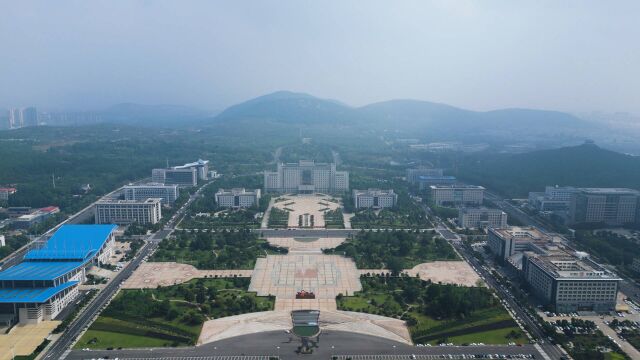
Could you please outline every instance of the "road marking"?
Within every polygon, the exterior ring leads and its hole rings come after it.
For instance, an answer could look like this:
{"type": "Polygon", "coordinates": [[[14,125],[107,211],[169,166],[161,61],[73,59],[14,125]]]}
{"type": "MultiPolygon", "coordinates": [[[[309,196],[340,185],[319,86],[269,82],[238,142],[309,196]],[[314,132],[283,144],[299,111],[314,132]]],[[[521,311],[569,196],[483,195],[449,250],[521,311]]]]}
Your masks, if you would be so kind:
{"type": "Polygon", "coordinates": [[[551,359],[548,355],[539,344],[536,343],[534,346],[542,356],[545,360],[551,360],[551,359]]]}

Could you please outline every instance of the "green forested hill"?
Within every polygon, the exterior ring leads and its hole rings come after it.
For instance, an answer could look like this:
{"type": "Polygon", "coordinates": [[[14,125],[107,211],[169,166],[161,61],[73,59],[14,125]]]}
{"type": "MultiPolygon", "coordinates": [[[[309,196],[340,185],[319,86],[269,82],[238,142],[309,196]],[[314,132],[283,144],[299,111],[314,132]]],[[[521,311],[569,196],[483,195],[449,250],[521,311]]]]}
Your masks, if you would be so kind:
{"type": "Polygon", "coordinates": [[[484,185],[507,196],[516,197],[526,196],[529,191],[542,191],[545,185],[562,185],[582,187],[624,187],[640,189],[640,158],[603,149],[593,144],[588,143],[579,146],[539,151],[514,155],[488,155],[477,157],[469,157],[460,162],[455,171],[456,175],[469,182],[484,185]]]}

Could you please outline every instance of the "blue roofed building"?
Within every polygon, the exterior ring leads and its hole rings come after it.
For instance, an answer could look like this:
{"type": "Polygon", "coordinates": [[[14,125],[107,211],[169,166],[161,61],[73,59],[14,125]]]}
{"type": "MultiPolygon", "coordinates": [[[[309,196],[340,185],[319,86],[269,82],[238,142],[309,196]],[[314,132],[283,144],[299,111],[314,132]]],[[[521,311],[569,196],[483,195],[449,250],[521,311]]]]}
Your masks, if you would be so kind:
{"type": "Polygon", "coordinates": [[[43,320],[52,320],[78,296],[78,285],[86,280],[86,271],[89,267],[106,261],[112,255],[116,225],[63,225],[42,247],[28,251],[21,263],[0,272],[0,315],[3,319],[10,318],[12,322],[29,323],[36,323],[43,320]]]}

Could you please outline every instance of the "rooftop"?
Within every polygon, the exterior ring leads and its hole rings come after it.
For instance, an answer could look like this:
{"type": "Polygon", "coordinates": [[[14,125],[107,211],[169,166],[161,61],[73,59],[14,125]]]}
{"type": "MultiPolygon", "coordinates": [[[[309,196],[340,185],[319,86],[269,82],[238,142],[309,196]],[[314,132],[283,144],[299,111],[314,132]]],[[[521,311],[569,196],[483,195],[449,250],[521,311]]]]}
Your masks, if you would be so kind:
{"type": "Polygon", "coordinates": [[[85,262],[74,261],[76,262],[48,262],[26,261],[8,269],[0,272],[0,280],[12,281],[47,280],[54,280],[83,265],[85,262]]]}
{"type": "Polygon", "coordinates": [[[559,247],[550,247],[542,254],[526,253],[528,258],[537,265],[555,278],[570,279],[601,279],[620,280],[616,275],[590,259],[586,253],[571,252],[559,247]]]}
{"type": "Polygon", "coordinates": [[[64,259],[71,260],[79,259],[84,260],[91,256],[100,249],[109,238],[111,234],[117,227],[117,225],[107,224],[109,225],[65,225],[61,226],[42,248],[30,251],[25,255],[25,259],[31,260],[56,259],[64,259]]]}
{"type": "Polygon", "coordinates": [[[204,160],[200,159],[195,162],[189,163],[180,166],[176,166],[172,168],[175,169],[184,169],[198,166],[202,166],[208,164],[209,162],[209,160],[204,160]]]}
{"type": "Polygon", "coordinates": [[[379,195],[393,195],[395,194],[393,189],[384,189],[369,188],[371,189],[363,190],[353,190],[354,194],[361,195],[368,195],[372,196],[379,195]]]}
{"type": "Polygon", "coordinates": [[[216,194],[217,195],[254,195],[260,192],[260,190],[259,189],[251,190],[248,191],[244,188],[238,188],[226,189],[220,188],[216,194]]]}
{"type": "Polygon", "coordinates": [[[484,190],[485,188],[481,186],[473,185],[458,184],[455,184],[451,185],[431,185],[430,188],[433,189],[473,189],[484,190]]]}
{"type": "MultiPolygon", "coordinates": [[[[117,200],[105,199],[98,201],[98,204],[133,204],[131,205],[138,204],[146,204],[160,202],[163,200],[160,198],[147,198],[149,199],[141,200],[117,200]]],[[[111,225],[114,226],[116,225],[111,225]]]]}
{"type": "Polygon", "coordinates": [[[640,195],[640,192],[636,190],[627,188],[580,188],[579,191],[584,193],[593,194],[600,194],[605,195],[609,194],[614,195],[640,195]]]}
{"type": "Polygon", "coordinates": [[[506,228],[493,228],[489,230],[500,237],[505,239],[516,238],[516,240],[534,241],[541,242],[548,242],[552,240],[552,237],[551,237],[537,228],[532,226],[528,227],[511,226],[506,228]]]}
{"type": "Polygon", "coordinates": [[[70,281],[55,287],[43,288],[6,288],[0,289],[0,303],[43,303],[60,292],[77,284],[78,284],[78,281],[70,281]]]}

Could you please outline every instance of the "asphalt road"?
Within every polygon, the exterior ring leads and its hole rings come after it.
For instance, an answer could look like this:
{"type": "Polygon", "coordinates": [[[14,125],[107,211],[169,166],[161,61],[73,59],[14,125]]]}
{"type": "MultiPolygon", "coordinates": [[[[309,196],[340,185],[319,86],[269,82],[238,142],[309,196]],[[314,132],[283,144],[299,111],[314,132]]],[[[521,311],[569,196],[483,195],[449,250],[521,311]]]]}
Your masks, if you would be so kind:
{"type": "MultiPolygon", "coordinates": [[[[67,358],[73,360],[97,358],[107,356],[111,359],[117,357],[121,359],[133,358],[142,359],[183,358],[225,356],[273,355],[285,359],[299,359],[301,355],[295,353],[301,341],[282,331],[273,331],[250,335],[240,336],[194,347],[180,348],[164,348],[129,350],[91,351],[75,350],[71,352],[67,358]]],[[[515,346],[448,346],[420,347],[412,346],[379,337],[347,332],[331,331],[324,331],[320,336],[317,346],[311,355],[306,355],[302,357],[328,360],[334,355],[404,355],[408,357],[413,354],[417,355],[466,354],[532,354],[537,359],[544,359],[533,345],[515,346]]]]}

